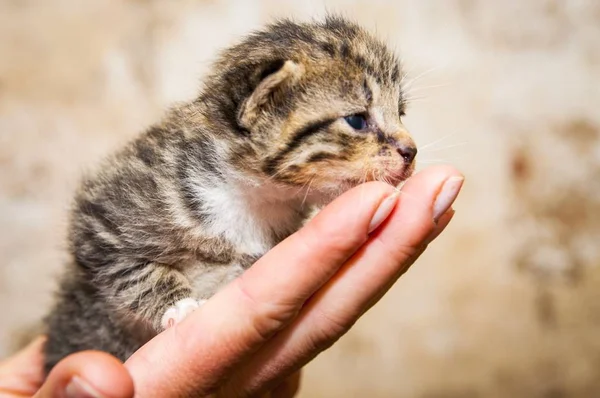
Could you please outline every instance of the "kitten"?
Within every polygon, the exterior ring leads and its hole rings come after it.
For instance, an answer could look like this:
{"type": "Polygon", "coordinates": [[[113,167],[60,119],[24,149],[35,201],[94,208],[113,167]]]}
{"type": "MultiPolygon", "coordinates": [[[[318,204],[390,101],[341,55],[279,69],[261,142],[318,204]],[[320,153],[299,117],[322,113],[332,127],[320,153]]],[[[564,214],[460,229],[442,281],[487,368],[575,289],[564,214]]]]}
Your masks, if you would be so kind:
{"type": "Polygon", "coordinates": [[[84,180],[75,198],[69,234],[71,261],[62,279],[55,306],[47,318],[46,371],[70,353],[88,349],[102,350],[124,360],[156,334],[183,319],[219,289],[250,267],[258,258],[301,226],[312,205],[324,205],[346,190],[368,180],[381,180],[396,185],[412,174],[417,148],[400,121],[405,109],[400,62],[384,44],[353,23],[331,15],[321,22],[303,23],[282,20],[252,34],[220,55],[197,99],[172,109],[162,122],[153,126],[104,163],[97,172],[84,180]]]}

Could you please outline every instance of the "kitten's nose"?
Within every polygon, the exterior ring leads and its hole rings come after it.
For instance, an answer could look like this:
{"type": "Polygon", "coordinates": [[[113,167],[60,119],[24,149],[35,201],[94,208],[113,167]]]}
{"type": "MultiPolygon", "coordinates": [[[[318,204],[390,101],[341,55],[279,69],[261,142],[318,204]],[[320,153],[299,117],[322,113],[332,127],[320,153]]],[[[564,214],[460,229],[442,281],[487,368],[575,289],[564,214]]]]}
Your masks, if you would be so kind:
{"type": "Polygon", "coordinates": [[[417,152],[417,147],[412,144],[401,144],[396,146],[397,150],[400,155],[404,160],[406,164],[411,164],[416,156],[417,152]]]}
{"type": "Polygon", "coordinates": [[[403,159],[406,165],[410,165],[414,160],[417,154],[417,149],[416,145],[414,141],[410,135],[406,130],[402,128],[394,133],[389,135],[387,141],[389,145],[396,149],[399,154],[403,159]]]}

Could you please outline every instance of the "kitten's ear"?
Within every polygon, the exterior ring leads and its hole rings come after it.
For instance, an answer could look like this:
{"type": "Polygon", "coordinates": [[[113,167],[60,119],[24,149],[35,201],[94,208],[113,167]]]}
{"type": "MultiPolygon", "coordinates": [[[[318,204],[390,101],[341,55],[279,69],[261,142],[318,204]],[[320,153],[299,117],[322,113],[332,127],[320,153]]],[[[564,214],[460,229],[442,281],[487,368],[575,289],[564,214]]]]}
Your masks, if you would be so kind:
{"type": "Polygon", "coordinates": [[[284,61],[283,60],[274,62],[263,70],[261,74],[259,83],[251,95],[244,102],[238,112],[238,122],[240,126],[247,129],[254,123],[261,111],[270,100],[275,98],[284,91],[284,88],[294,83],[302,75],[303,71],[302,65],[290,60],[284,61]]]}

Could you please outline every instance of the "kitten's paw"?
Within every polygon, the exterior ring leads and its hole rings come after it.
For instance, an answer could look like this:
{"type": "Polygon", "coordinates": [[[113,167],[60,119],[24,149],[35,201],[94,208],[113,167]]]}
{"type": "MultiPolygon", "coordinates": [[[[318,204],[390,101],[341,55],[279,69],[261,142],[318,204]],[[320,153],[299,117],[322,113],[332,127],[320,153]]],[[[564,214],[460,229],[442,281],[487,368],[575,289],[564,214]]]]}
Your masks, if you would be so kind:
{"type": "Polygon", "coordinates": [[[195,310],[201,306],[207,300],[198,300],[191,298],[187,298],[177,301],[173,306],[166,310],[162,318],[161,323],[163,329],[166,329],[180,322],[184,319],[195,310]]]}

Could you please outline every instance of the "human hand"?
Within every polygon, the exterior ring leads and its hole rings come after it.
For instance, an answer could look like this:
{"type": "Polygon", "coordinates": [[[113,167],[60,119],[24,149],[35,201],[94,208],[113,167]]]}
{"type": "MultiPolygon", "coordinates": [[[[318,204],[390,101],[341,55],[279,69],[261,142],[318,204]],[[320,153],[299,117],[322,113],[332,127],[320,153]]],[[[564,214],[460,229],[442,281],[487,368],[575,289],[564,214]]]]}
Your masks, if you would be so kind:
{"type": "Polygon", "coordinates": [[[87,398],[99,396],[109,398],[133,398],[133,382],[128,372],[121,362],[106,353],[91,351],[76,353],[66,358],[56,366],[46,380],[43,369],[43,345],[45,341],[45,337],[39,337],[18,353],[0,363],[0,398],[22,398],[26,397],[43,398],[87,398]]]}
{"type": "MultiPolygon", "coordinates": [[[[115,376],[122,388],[107,391],[102,384],[77,372],[104,397],[129,397],[130,387],[125,381],[133,379],[136,397],[227,396],[256,396],[270,391],[271,397],[292,397],[298,390],[298,370],[339,339],[369,308],[373,306],[449,223],[454,213],[450,207],[462,185],[462,178],[456,169],[448,167],[432,167],[411,177],[403,187],[396,207],[393,187],[379,182],[368,183],[346,192],[324,209],[302,229],[275,247],[240,277],[220,291],[198,310],[180,323],[158,335],[127,360],[125,364],[104,362],[107,370],[119,372],[104,377],[103,382],[118,385],[109,381],[115,376]],[[373,226],[379,227],[369,234],[373,226]]],[[[80,353],[75,355],[106,355],[98,353],[80,353]]],[[[80,366],[93,366],[89,361],[80,366]]],[[[46,384],[51,383],[54,370],[46,384]]],[[[61,395],[37,395],[41,397],[61,395]]]]}
{"type": "Polygon", "coordinates": [[[394,188],[379,182],[368,183],[350,190],[331,203],[303,228],[272,249],[241,276],[223,289],[180,323],[160,334],[139,350],[125,364],[133,377],[137,397],[173,397],[193,395],[236,396],[257,396],[276,387],[340,338],[371,306],[375,304],[446,226],[454,214],[450,207],[462,185],[462,176],[453,168],[441,166],[429,168],[411,177],[402,188],[398,204],[394,207],[394,188]],[[381,226],[369,234],[372,221],[381,226]]]}
{"type": "MultiPolygon", "coordinates": [[[[102,352],[88,351],[77,353],[69,356],[56,365],[46,379],[44,373],[43,345],[46,337],[42,336],[37,338],[26,347],[16,354],[0,363],[0,398],[23,398],[27,397],[40,398],[134,398],[133,381],[128,371],[119,360],[108,354],[102,352]]],[[[271,398],[286,397],[293,397],[298,389],[299,374],[297,373],[283,382],[271,392],[271,398]]]]}

